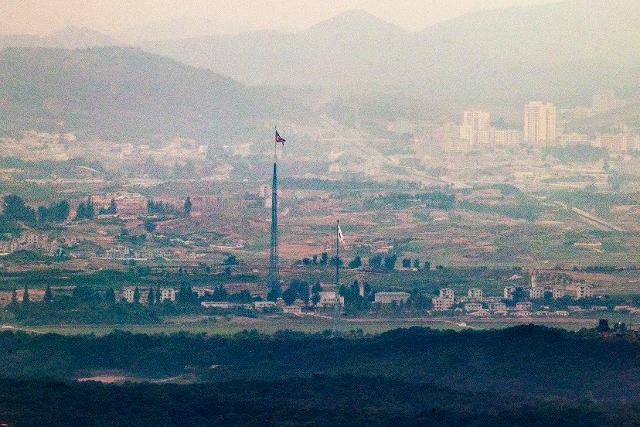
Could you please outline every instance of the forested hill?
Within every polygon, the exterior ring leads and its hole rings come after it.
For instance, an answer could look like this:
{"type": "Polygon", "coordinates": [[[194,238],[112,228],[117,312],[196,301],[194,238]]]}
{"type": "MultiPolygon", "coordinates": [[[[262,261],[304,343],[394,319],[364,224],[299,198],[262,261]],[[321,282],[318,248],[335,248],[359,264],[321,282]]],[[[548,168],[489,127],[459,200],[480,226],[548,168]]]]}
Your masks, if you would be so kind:
{"type": "Polygon", "coordinates": [[[5,48],[0,54],[0,135],[16,133],[26,129],[33,129],[49,132],[74,132],[85,136],[119,139],[164,135],[190,137],[213,142],[249,134],[259,120],[270,117],[272,113],[268,97],[260,91],[250,88],[210,71],[192,67],[136,49],[120,47],[103,47],[78,50],[70,50],[51,48],[5,48]]]}
{"type": "Polygon", "coordinates": [[[508,394],[546,397],[553,396],[576,399],[587,395],[599,400],[617,401],[622,398],[640,402],[640,345],[622,340],[609,341],[587,333],[580,334],[534,326],[524,326],[504,330],[449,332],[417,328],[393,331],[376,336],[335,339],[323,334],[310,335],[283,332],[269,337],[250,332],[231,337],[185,335],[161,336],[136,335],[119,332],[102,337],[82,336],[31,335],[6,332],[0,334],[0,371],[4,377],[51,377],[67,379],[93,371],[120,370],[127,375],[142,377],[174,376],[188,373],[203,381],[256,380],[272,380],[285,377],[308,377],[314,375],[328,375],[383,376],[401,381],[432,383],[456,389],[476,392],[489,391],[508,394]],[[625,391],[624,397],[619,394],[622,387],[625,391]]]}
{"type": "Polygon", "coordinates": [[[344,338],[332,338],[330,333],[308,335],[283,331],[269,337],[249,331],[230,337],[181,334],[148,336],[117,332],[103,337],[43,335],[6,332],[0,333],[0,421],[15,425],[303,425],[554,425],[573,426],[636,425],[640,422],[640,345],[617,336],[601,337],[594,331],[570,332],[534,326],[523,326],[503,330],[452,332],[416,328],[397,330],[374,336],[351,335],[344,338]],[[171,376],[171,380],[199,382],[188,384],[138,384],[108,385],[68,381],[75,377],[101,374],[128,376],[132,380],[154,381],[171,376]]]}

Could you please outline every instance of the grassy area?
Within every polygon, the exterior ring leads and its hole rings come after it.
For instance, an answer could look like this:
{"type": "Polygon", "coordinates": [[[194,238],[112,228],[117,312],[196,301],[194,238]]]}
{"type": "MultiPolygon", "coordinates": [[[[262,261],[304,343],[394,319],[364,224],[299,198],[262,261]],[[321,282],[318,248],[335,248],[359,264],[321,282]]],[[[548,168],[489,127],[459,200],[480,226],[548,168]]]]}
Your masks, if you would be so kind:
{"type": "MultiPolygon", "coordinates": [[[[197,334],[220,335],[232,335],[247,330],[256,330],[261,333],[270,334],[284,330],[289,330],[310,333],[316,333],[332,330],[334,322],[330,319],[305,317],[301,318],[273,317],[256,319],[236,318],[219,318],[214,321],[208,321],[189,323],[170,323],[143,325],[58,325],[29,327],[4,325],[3,329],[22,330],[35,333],[52,333],[64,335],[81,335],[92,334],[100,336],[118,330],[134,333],[153,334],[168,334],[184,332],[197,334]]],[[[361,331],[366,334],[377,334],[398,328],[427,327],[434,329],[455,330],[473,329],[477,330],[500,329],[522,324],[537,324],[569,330],[576,330],[596,327],[599,316],[586,316],[584,317],[558,318],[548,319],[542,318],[512,319],[424,318],[391,319],[387,318],[371,319],[340,319],[340,329],[344,332],[361,331]]],[[[608,318],[611,324],[618,322],[629,322],[629,315],[608,312],[603,318],[608,318]]],[[[634,316],[631,320],[632,324],[640,325],[640,317],[634,316]]]]}

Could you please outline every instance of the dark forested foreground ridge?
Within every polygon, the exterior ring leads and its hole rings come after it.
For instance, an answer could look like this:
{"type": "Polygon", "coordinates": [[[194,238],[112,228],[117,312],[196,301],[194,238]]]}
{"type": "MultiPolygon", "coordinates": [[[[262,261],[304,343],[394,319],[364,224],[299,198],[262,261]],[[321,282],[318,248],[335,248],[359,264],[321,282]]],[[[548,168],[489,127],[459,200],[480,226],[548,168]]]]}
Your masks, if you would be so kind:
{"type": "Polygon", "coordinates": [[[0,416],[9,421],[11,426],[55,425],[199,426],[218,425],[314,425],[329,426],[372,425],[497,426],[554,425],[568,426],[639,425],[640,411],[638,405],[557,399],[537,400],[517,400],[507,395],[461,392],[428,384],[415,384],[386,379],[347,376],[336,378],[315,376],[307,379],[294,378],[271,381],[236,381],[217,384],[168,385],[146,384],[127,384],[120,386],[107,386],[101,384],[0,380],[0,416]]]}
{"type": "Polygon", "coordinates": [[[248,331],[232,337],[181,334],[149,336],[118,332],[102,337],[45,335],[5,332],[0,335],[0,421],[16,425],[112,424],[141,425],[279,424],[326,424],[543,425],[638,425],[640,421],[640,345],[624,336],[602,335],[595,331],[569,332],[537,326],[523,326],[504,330],[452,332],[417,328],[397,330],[374,336],[353,335],[336,339],[327,334],[305,334],[282,332],[269,337],[248,331]],[[118,375],[131,381],[116,386],[72,381],[101,374],[118,375]],[[157,384],[166,379],[186,384],[157,384]]]}

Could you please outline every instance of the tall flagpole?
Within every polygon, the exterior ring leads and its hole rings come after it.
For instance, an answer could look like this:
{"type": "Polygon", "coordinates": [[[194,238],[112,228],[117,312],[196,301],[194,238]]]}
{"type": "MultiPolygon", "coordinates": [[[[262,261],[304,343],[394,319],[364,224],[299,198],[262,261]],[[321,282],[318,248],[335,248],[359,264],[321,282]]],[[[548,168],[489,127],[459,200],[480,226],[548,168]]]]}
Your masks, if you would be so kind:
{"type": "MultiPolygon", "coordinates": [[[[277,193],[277,142],[274,136],[274,151],[273,166],[272,189],[271,229],[270,259],[269,263],[268,284],[271,290],[277,289],[280,285],[279,280],[279,269],[278,265],[279,261],[278,250],[278,208],[277,204],[278,200],[277,193]]],[[[274,292],[274,296],[279,297],[279,292],[274,292]]]]}
{"type": "Polygon", "coordinates": [[[339,220],[337,220],[336,225],[336,292],[338,291],[339,287],[340,277],[339,279],[340,271],[340,267],[339,262],[340,258],[339,247],[339,220]]]}
{"type": "Polygon", "coordinates": [[[338,335],[340,323],[339,319],[340,313],[340,296],[339,292],[340,288],[340,279],[339,275],[340,273],[340,269],[339,236],[339,220],[337,220],[336,225],[335,234],[336,232],[336,270],[335,289],[336,301],[334,305],[334,313],[333,317],[334,329],[334,335],[338,335]]]}

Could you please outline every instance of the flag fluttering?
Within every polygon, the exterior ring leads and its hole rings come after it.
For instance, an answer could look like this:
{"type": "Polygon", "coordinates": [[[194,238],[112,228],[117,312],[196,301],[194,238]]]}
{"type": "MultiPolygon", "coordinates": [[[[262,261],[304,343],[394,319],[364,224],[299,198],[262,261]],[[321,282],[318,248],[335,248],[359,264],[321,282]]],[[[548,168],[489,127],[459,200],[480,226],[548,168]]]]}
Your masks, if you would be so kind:
{"type": "Polygon", "coordinates": [[[343,233],[339,224],[338,225],[338,239],[340,243],[344,244],[344,237],[343,233]]]}
{"type": "Polygon", "coordinates": [[[278,143],[282,143],[283,147],[286,140],[280,136],[276,128],[275,135],[275,142],[278,143]]]}

